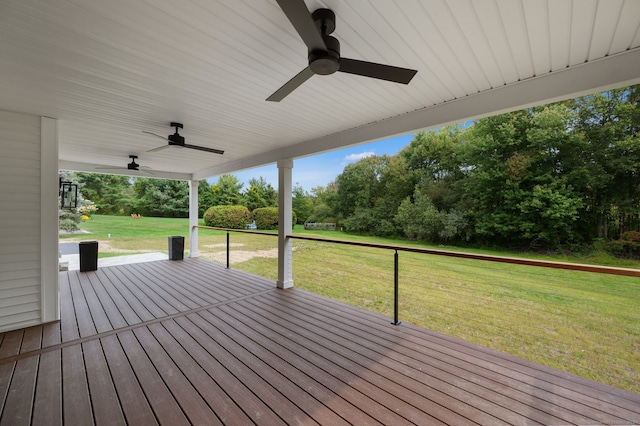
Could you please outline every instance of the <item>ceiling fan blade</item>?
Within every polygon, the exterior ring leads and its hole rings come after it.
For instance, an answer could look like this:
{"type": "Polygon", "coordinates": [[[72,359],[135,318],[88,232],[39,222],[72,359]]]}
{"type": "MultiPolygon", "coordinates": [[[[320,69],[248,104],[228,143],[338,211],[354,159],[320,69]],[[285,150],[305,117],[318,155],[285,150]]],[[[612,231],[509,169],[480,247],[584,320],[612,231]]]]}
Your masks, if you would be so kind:
{"type": "Polygon", "coordinates": [[[161,139],[166,141],[168,140],[167,137],[161,136],[157,134],[150,132],[146,131],[142,131],[142,133],[144,133],[152,135],[157,137],[161,139]]]}
{"type": "Polygon", "coordinates": [[[265,100],[269,101],[278,102],[282,100],[294,90],[301,85],[310,78],[314,74],[310,67],[306,67],[306,68],[296,75],[270,96],[265,100]]]}
{"type": "Polygon", "coordinates": [[[163,150],[168,148],[172,145],[167,145],[169,144],[148,150],[145,152],[155,152],[163,150]]]}
{"type": "Polygon", "coordinates": [[[326,51],[327,47],[313,20],[304,0],[276,0],[279,5],[308,48],[309,52],[316,50],[322,50],[326,51]]]}
{"type": "Polygon", "coordinates": [[[149,176],[153,176],[153,173],[150,172],[145,170],[132,170],[127,168],[121,167],[96,167],[95,170],[111,171],[115,173],[121,173],[133,175],[139,174],[149,176]]]}
{"type": "Polygon", "coordinates": [[[346,58],[340,58],[340,66],[339,71],[347,73],[359,75],[404,84],[408,84],[417,72],[417,70],[403,68],[375,63],[352,59],[346,58]]]}
{"type": "Polygon", "coordinates": [[[224,154],[224,151],[222,150],[211,148],[193,145],[188,144],[184,143],[184,148],[187,148],[199,150],[203,151],[217,154],[222,155],[224,154]]]}

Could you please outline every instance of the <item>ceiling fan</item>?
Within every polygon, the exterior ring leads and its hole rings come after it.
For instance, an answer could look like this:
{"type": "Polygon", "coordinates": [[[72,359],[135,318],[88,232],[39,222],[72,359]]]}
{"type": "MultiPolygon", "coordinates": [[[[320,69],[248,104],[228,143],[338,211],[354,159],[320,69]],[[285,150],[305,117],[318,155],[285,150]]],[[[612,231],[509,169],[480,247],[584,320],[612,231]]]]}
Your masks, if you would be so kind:
{"type": "Polygon", "coordinates": [[[329,35],[335,30],[335,13],[328,9],[317,9],[311,15],[303,0],[276,0],[279,5],[308,48],[308,57],[309,65],[265,100],[279,102],[315,74],[324,75],[332,74],[338,71],[399,83],[408,84],[417,72],[417,70],[403,68],[341,57],[339,40],[329,35]]]}
{"type": "Polygon", "coordinates": [[[186,144],[185,142],[185,138],[178,133],[179,129],[183,129],[183,124],[175,122],[171,122],[170,125],[171,127],[175,127],[175,133],[167,137],[161,136],[151,132],[143,131],[145,133],[155,136],[169,142],[168,144],[146,151],[149,152],[154,152],[162,150],[173,146],[177,147],[194,149],[217,154],[221,155],[225,152],[222,150],[194,145],[186,144]]]}
{"type": "MultiPolygon", "coordinates": [[[[123,170],[136,171],[140,174],[148,175],[152,175],[154,174],[145,170],[140,170],[140,166],[135,160],[139,157],[135,155],[129,155],[129,158],[131,158],[131,163],[128,163],[126,168],[122,167],[96,167],[96,169],[105,170],[119,171],[123,170]]],[[[143,169],[149,169],[149,167],[142,166],[143,169]]]]}

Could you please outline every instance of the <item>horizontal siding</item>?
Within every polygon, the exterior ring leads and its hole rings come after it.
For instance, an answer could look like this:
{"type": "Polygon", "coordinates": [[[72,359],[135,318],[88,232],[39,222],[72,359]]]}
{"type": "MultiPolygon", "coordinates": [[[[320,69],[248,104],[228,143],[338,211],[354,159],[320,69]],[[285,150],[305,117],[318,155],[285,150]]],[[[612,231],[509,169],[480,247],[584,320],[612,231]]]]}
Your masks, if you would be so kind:
{"type": "Polygon", "coordinates": [[[0,300],[0,309],[2,309],[2,314],[0,314],[0,318],[5,312],[5,310],[8,311],[14,310],[21,311],[23,306],[28,305],[35,305],[35,309],[39,309],[40,297],[39,290],[37,293],[27,294],[5,299],[0,300]]]}
{"type": "Polygon", "coordinates": [[[22,279],[16,279],[11,281],[11,283],[5,282],[0,290],[0,299],[8,299],[21,296],[23,295],[39,293],[40,291],[40,284],[39,279],[31,278],[24,278],[22,279]]]}
{"type": "Polygon", "coordinates": [[[10,317],[4,318],[0,318],[0,332],[2,332],[24,328],[36,325],[41,324],[41,318],[40,311],[39,309],[36,311],[29,311],[18,314],[13,315],[10,317]]]}
{"type": "MultiPolygon", "coordinates": [[[[18,253],[14,252],[10,253],[0,256],[0,264],[8,264],[16,262],[33,261],[40,262],[40,252],[18,253]]],[[[3,233],[0,229],[0,235],[3,233]]]]}
{"type": "Polygon", "coordinates": [[[40,267],[40,260],[21,260],[23,261],[11,262],[0,262],[0,281],[6,280],[5,274],[9,271],[22,271],[20,270],[37,271],[40,267]]]}
{"type": "Polygon", "coordinates": [[[0,246],[0,330],[8,330],[41,323],[41,275],[40,258],[41,243],[40,220],[41,211],[40,146],[40,117],[0,111],[0,149],[3,153],[0,163],[0,178],[3,183],[0,193],[0,238],[2,242],[0,246]]]}

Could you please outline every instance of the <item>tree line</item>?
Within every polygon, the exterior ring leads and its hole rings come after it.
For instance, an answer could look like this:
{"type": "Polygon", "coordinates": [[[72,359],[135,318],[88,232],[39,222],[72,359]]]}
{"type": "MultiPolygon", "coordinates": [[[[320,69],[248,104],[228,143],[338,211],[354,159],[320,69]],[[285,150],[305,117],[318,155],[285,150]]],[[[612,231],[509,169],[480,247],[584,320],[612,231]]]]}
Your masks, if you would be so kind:
{"type": "Polygon", "coordinates": [[[409,145],[395,156],[368,157],[346,167],[333,184],[334,194],[327,200],[328,213],[338,218],[347,231],[368,233],[383,236],[404,235],[409,238],[433,242],[472,242],[524,248],[557,248],[588,244],[598,239],[618,239],[622,237],[640,242],[640,102],[640,85],[482,119],[468,126],[451,126],[432,132],[419,132],[409,145]]]}
{"type": "MultiPolygon", "coordinates": [[[[640,85],[481,119],[470,124],[445,127],[435,131],[419,132],[399,154],[368,157],[349,165],[329,185],[313,188],[309,193],[298,185],[293,188],[293,207],[299,222],[333,222],[348,232],[394,237],[398,236],[435,243],[471,243],[532,249],[569,248],[604,240],[640,241],[640,85]]],[[[82,185],[83,196],[96,204],[101,214],[124,214],[137,213],[148,216],[188,217],[188,187],[186,182],[77,173],[76,178],[82,185]]],[[[211,186],[205,179],[199,183],[200,216],[209,207],[217,205],[245,205],[251,212],[258,207],[277,207],[277,191],[262,178],[251,179],[246,187],[232,175],[222,175],[211,186]]]]}

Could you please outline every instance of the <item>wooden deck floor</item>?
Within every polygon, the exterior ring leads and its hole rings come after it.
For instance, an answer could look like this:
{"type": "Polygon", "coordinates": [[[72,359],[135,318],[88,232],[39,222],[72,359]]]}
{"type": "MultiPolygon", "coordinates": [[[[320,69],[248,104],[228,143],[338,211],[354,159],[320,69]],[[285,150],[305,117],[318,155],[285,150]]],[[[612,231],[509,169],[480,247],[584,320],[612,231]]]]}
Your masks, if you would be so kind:
{"type": "Polygon", "coordinates": [[[0,425],[181,424],[332,424],[450,424],[454,425],[477,424],[640,424],[640,395],[628,393],[408,324],[393,326],[388,318],[341,304],[298,289],[279,290],[269,281],[199,259],[163,261],[103,268],[95,272],[66,272],[60,274],[62,320],[58,323],[0,334],[0,425]]]}

